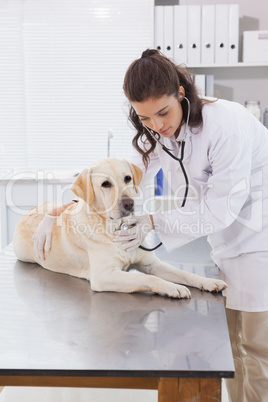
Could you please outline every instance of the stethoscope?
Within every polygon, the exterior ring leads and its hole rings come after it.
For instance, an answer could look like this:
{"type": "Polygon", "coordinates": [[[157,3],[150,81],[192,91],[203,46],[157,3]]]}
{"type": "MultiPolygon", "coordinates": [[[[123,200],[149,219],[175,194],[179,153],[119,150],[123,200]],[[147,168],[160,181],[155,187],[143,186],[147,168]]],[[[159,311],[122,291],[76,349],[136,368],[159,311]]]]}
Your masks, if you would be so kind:
{"type": "MultiPolygon", "coordinates": [[[[155,141],[159,143],[163,150],[163,151],[167,153],[170,157],[179,162],[185,181],[185,189],[183,199],[181,206],[182,207],[184,207],[186,202],[189,188],[189,181],[183,162],[184,155],[185,141],[188,131],[189,124],[190,110],[190,103],[188,99],[189,98],[184,97],[184,98],[187,102],[188,106],[187,118],[183,135],[181,143],[181,152],[180,157],[176,157],[164,144],[163,145],[157,136],[155,135],[156,133],[141,122],[142,126],[145,128],[155,141]]],[[[153,251],[160,247],[162,245],[162,241],[158,245],[151,249],[141,246],[138,247],[146,251],[153,251]]],[[[121,229],[126,230],[128,229],[128,226],[126,222],[121,225],[121,229]]]]}

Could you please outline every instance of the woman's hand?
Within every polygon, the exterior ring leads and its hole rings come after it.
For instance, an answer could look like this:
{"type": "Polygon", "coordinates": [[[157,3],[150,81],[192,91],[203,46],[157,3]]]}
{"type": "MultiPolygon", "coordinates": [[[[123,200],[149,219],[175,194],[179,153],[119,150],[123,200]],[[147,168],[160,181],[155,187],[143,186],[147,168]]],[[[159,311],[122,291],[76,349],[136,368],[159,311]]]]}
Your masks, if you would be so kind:
{"type": "Polygon", "coordinates": [[[124,221],[130,228],[128,229],[122,229],[115,231],[116,237],[112,240],[115,242],[121,242],[121,248],[126,251],[131,251],[136,249],[141,245],[148,234],[153,228],[153,221],[151,215],[144,215],[140,216],[134,216],[129,218],[125,218],[124,221]]]}
{"type": "Polygon", "coordinates": [[[35,254],[38,259],[44,260],[44,247],[46,252],[50,251],[51,245],[51,239],[53,228],[54,223],[58,216],[54,216],[46,214],[42,221],[41,221],[37,227],[33,236],[34,242],[34,250],[35,254]]]}
{"type": "Polygon", "coordinates": [[[79,201],[74,200],[67,204],[61,206],[49,211],[45,216],[38,226],[33,236],[34,242],[34,249],[36,257],[44,261],[44,247],[45,245],[45,251],[49,253],[51,246],[51,239],[53,227],[55,219],[59,216],[70,206],[74,203],[79,201]]]}

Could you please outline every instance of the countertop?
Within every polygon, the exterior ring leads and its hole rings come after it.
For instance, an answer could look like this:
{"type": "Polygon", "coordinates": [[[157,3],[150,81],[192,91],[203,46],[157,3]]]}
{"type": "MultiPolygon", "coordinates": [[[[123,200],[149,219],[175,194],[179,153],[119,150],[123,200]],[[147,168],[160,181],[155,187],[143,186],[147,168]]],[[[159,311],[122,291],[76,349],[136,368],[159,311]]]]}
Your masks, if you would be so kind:
{"type": "Polygon", "coordinates": [[[14,169],[0,170],[0,184],[4,185],[11,182],[26,183],[34,183],[38,181],[53,183],[68,183],[73,182],[75,178],[79,173],[82,169],[81,168],[59,169],[35,169],[26,168],[22,169],[14,169]]]}

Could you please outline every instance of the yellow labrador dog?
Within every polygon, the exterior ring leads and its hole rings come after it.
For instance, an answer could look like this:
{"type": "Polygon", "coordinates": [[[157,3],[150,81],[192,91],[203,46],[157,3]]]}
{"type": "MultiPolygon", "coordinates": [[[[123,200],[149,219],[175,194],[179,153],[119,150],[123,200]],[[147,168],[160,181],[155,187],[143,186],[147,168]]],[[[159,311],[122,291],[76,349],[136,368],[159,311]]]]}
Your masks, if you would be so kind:
{"type": "Polygon", "coordinates": [[[98,161],[80,173],[72,185],[71,189],[79,198],[79,202],[72,204],[57,218],[53,228],[51,249],[45,256],[45,260],[41,260],[36,257],[34,252],[33,235],[39,223],[52,206],[48,203],[36,207],[29,211],[18,224],[15,231],[13,244],[17,259],[27,262],[36,262],[45,268],[52,271],[62,273],[89,280],[93,291],[108,291],[129,293],[143,291],[149,291],[174,298],[189,298],[191,294],[186,285],[209,291],[219,291],[226,287],[226,283],[220,280],[206,278],[182,271],[158,259],[153,252],[148,252],[138,248],[133,251],[125,251],[120,248],[120,244],[113,242],[114,231],[120,228],[122,218],[134,214],[134,194],[142,178],[142,172],[138,167],[123,160],[109,158],[98,161]],[[140,273],[132,273],[128,271],[134,263],[140,273]]]}

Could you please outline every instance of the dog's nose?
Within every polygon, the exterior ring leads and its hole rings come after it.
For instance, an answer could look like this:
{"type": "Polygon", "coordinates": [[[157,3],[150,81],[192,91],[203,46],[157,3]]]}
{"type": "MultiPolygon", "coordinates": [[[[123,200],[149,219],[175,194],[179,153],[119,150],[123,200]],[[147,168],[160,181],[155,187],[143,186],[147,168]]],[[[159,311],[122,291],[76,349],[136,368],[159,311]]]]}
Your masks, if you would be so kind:
{"type": "Polygon", "coordinates": [[[133,199],[129,198],[123,198],[121,201],[122,206],[125,211],[129,212],[133,212],[134,207],[134,203],[133,199]]]}

